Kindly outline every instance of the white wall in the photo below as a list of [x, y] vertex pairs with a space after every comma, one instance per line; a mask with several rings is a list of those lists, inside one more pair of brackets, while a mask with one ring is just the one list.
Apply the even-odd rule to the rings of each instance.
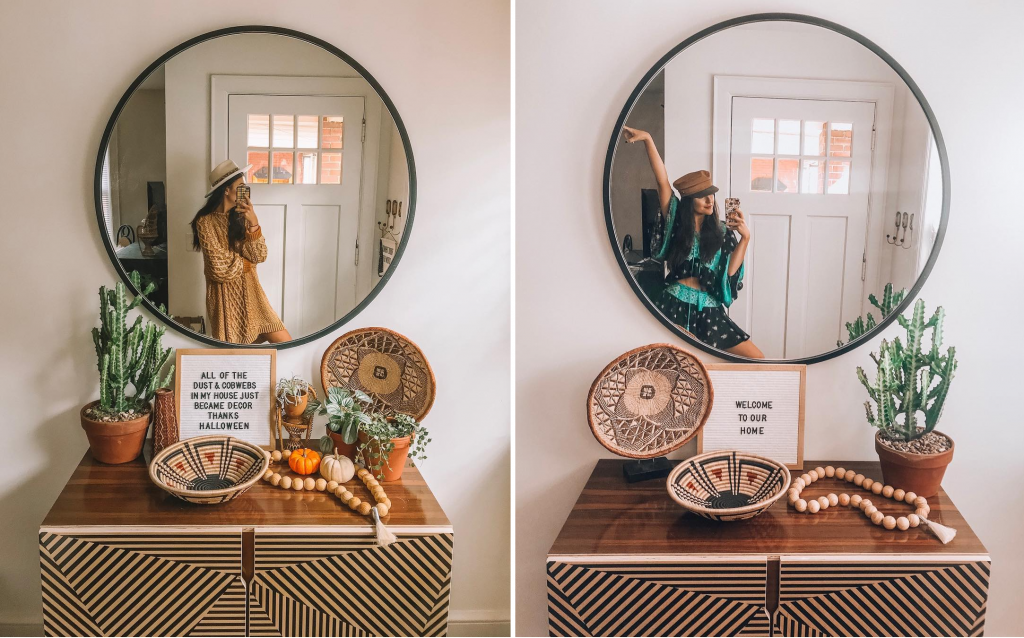
[[[97, 288], [117, 279], [100, 241], [93, 204], [94, 163], [104, 125], [121, 94], [139, 72], [168, 49], [200, 33], [237, 24], [273, 24], [304, 31], [333, 43], [362, 63], [388, 91], [408, 127], [417, 163], [419, 191], [417, 218], [405, 257], [378, 298], [348, 326], [317, 342], [279, 352], [279, 375], [298, 374], [318, 381], [319, 362], [326, 347], [347, 328], [385, 325], [415, 340], [429, 357], [438, 381], [437, 401], [425, 422], [434, 438], [422, 470], [457, 532], [451, 619], [483, 621], [509, 618], [510, 474], [509, 415], [510, 405], [509, 203], [510, 143], [509, 15], [506, 3], [442, 1], [402, 5], [370, 3], [181, 0], [174, 3], [128, 0], [74, 3], [51, 0], [4, 1], [0, 24], [0, 167], [0, 239], [0, 399], [5, 411], [1, 427], [9, 450], [0, 469], [0, 624], [41, 622], [37, 528], [88, 446], [77, 417], [80, 407], [97, 396], [98, 382], [89, 330], [97, 321]], [[173, 347], [197, 347], [175, 332], [164, 341]]]
[[[380, 142], [380, 157], [378, 173], [381, 177], [377, 181], [373, 242], [371, 246], [371, 259], [372, 280], [374, 284], [386, 274], [386, 270], [378, 275], [381, 232], [376, 224], [395, 224], [389, 235], [382, 235], [400, 244], [408, 217], [407, 212], [409, 204], [409, 172], [407, 168], [407, 159], [401, 137], [393, 120], [385, 118], [381, 121]], [[401, 217], [396, 219], [394, 214], [389, 217], [387, 203], [393, 200], [401, 203]]]
[[114, 233], [122, 222], [136, 228], [148, 215], [148, 201], [147, 182], [166, 182], [164, 95], [163, 89], [139, 90], [126, 106], [116, 126], [117, 147], [116, 152], [117, 162], [116, 191], [120, 220], [114, 220]]
[[[766, 10], [764, 2], [738, 0], [728, 3], [664, 0], [629, 4], [608, 0], [588, 2], [584, 12], [576, 2], [517, 1], [517, 83], [516, 448], [516, 592], [517, 632], [525, 636], [546, 634], [544, 557], [597, 459], [612, 456], [592, 438], [586, 423], [583, 400], [595, 375], [618, 354], [644, 344], [674, 339], [634, 296], [617, 265], [607, 238], [602, 208], [601, 179], [608, 140], [621, 107], [646, 71], [666, 52], [691, 34], [725, 19]], [[946, 342], [956, 346], [960, 367], [940, 427], [956, 439], [956, 454], [946, 476], [945, 487], [993, 556], [993, 571], [987, 635], [1020, 635], [1024, 630], [1024, 607], [1017, 602], [1024, 587], [1024, 557], [1019, 542], [1024, 496], [1017, 487], [1024, 479], [1024, 431], [1019, 424], [1020, 367], [1015, 338], [1024, 310], [1024, 299], [1014, 275], [1024, 221], [1005, 188], [1017, 183], [1022, 161], [1017, 148], [1024, 131], [1020, 110], [1024, 84], [1013, 70], [1024, 66], [1024, 51], [1018, 36], [1024, 5], [1010, 1], [979, 3], [869, 0], [838, 4], [793, 0], [777, 0], [769, 10], [809, 13], [846, 25], [880, 45], [905, 67], [930, 101], [946, 139], [952, 174], [952, 211], [945, 247], [922, 295], [931, 307], [940, 303], [947, 309]], [[863, 417], [864, 394], [853, 368], [869, 363], [867, 346], [836, 359], [809, 367], [807, 379], [806, 458], [873, 459], [872, 434]]]

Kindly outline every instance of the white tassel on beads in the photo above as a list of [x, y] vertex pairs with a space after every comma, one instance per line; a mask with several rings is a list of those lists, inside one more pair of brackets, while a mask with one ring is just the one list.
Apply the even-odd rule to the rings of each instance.
[[929, 520], [921, 516], [920, 519], [921, 523], [937, 536], [940, 541], [944, 544], [948, 544], [956, 535], [957, 531], [954, 529]]
[[376, 507], [373, 507], [371, 510], [376, 529], [376, 536], [377, 544], [382, 547], [388, 546], [398, 540], [396, 536], [388, 530], [386, 526], [383, 523]]

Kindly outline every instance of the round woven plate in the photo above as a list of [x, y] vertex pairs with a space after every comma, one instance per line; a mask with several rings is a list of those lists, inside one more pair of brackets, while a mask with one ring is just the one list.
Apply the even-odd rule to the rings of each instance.
[[708, 418], [713, 402], [713, 390], [705, 366], [689, 352], [669, 344], [653, 344], [626, 352], [609, 364], [593, 382], [587, 401], [588, 420], [594, 435], [602, 445], [621, 456], [640, 459], [661, 456], [679, 448], [696, 435]]
[[688, 510], [708, 519], [724, 521], [744, 520], [756, 516], [769, 508], [787, 492], [791, 481], [791, 474], [785, 465], [762, 456], [736, 451], [715, 451], [693, 457], [677, 465], [667, 479], [667, 488], [671, 498]]
[[388, 414], [396, 413], [407, 414], [420, 421], [429, 411], [435, 398], [435, 378], [426, 358], [418, 347], [406, 337], [385, 328], [363, 328], [341, 335], [324, 353], [321, 369], [322, 382], [325, 389], [332, 386], [364, 391], [373, 399], [374, 408]]

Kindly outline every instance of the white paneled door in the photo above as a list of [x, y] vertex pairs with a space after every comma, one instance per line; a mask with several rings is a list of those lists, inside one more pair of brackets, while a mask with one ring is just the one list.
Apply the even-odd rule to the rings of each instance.
[[362, 152], [363, 97], [348, 97], [257, 95], [231, 95], [228, 100], [228, 154], [240, 166], [252, 164], [247, 176], [254, 207], [268, 245], [269, 259], [256, 270], [273, 308], [293, 335], [307, 335], [332, 323], [356, 306], [356, 274]]
[[753, 236], [746, 260], [745, 286], [729, 313], [768, 358], [797, 358], [831, 350], [845, 333], [845, 322], [853, 320], [862, 313], [863, 278], [862, 267], [865, 256], [875, 106], [873, 102], [732, 97], [729, 196], [739, 197]]

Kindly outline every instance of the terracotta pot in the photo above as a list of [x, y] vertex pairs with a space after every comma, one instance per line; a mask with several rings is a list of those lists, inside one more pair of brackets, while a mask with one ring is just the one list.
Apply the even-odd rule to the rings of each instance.
[[887, 447], [880, 441], [880, 431], [875, 434], [875, 448], [880, 460], [884, 483], [927, 498], [935, 496], [938, 491], [947, 466], [951, 462], [954, 449], [953, 439], [935, 430], [934, 432], [950, 440], [950, 448], [944, 452], [927, 455], [902, 452]]
[[86, 411], [100, 403], [95, 401], [83, 407], [80, 413], [81, 424], [87, 435], [93, 457], [98, 461], [108, 464], [121, 464], [135, 460], [142, 452], [152, 412], [128, 421], [114, 422], [94, 421], [86, 416]]
[[[411, 436], [391, 439], [395, 447], [388, 456], [387, 461], [380, 470], [383, 474], [383, 482], [398, 481], [401, 477], [407, 460], [411, 442]], [[378, 462], [379, 454], [374, 454], [375, 445], [371, 444], [363, 454], [363, 461], [367, 466], [374, 465]], [[364, 442], [368, 440], [364, 433], [360, 431], [360, 441]]]
[[286, 400], [283, 407], [285, 414], [291, 417], [301, 417], [306, 408], [308, 403], [308, 392], [304, 392], [297, 397], [297, 403], [291, 403]]
[[347, 457], [354, 462], [356, 453], [357, 445], [356, 443], [349, 444], [345, 443], [340, 433], [336, 433], [328, 429], [327, 432], [332, 440], [337, 451], [340, 454]]

